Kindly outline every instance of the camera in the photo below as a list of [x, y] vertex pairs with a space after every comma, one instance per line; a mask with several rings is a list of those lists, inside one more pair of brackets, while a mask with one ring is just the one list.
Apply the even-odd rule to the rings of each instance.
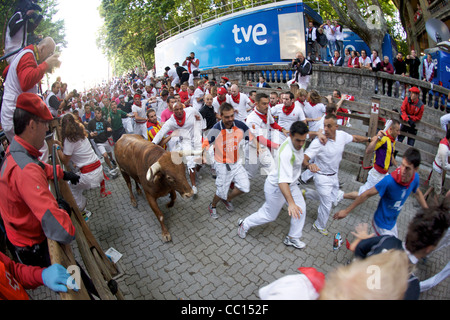
[[294, 59], [293, 65], [300, 64], [301, 63], [300, 59], [296, 58], [297, 59]]
[[[43, 19], [43, 15], [35, 13], [37, 11], [41, 12], [43, 9], [37, 4], [37, 0], [22, 0], [17, 7], [17, 11], [21, 12], [24, 19], [29, 19], [29, 24], [28, 31], [29, 33], [28, 38], [27, 45], [39, 43], [38, 42], [42, 39], [34, 34], [34, 31]], [[35, 11], [31, 16], [27, 16], [26, 13], [31, 10]]]
[[[41, 12], [43, 10], [42, 9], [37, 3], [36, 4], [37, 0], [23, 0], [20, 6], [20, 11], [25, 15], [27, 11], [32, 10]], [[35, 11], [29, 18], [34, 20], [36, 24], [39, 24], [41, 21], [43, 17], [42, 15], [38, 15]]]
[[192, 57], [191, 56], [187, 56], [186, 59], [187, 60], [192, 60]]

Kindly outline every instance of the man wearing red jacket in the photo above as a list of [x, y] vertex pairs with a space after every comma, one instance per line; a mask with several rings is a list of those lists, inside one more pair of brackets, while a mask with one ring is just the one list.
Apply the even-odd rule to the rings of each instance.
[[[41, 155], [39, 151], [45, 143], [45, 136], [48, 129], [48, 122], [53, 118], [48, 108], [36, 94], [28, 93], [21, 93], [17, 99], [17, 107], [14, 113], [14, 129], [16, 134], [6, 152], [6, 158], [2, 165], [0, 173], [0, 193], [2, 197], [0, 204], [0, 211], [4, 224], [10, 250], [18, 259], [23, 264], [45, 267], [50, 264], [47, 242], [47, 238], [66, 244], [70, 243], [74, 239], [75, 229], [67, 212], [59, 207], [57, 202], [49, 189], [48, 179], [53, 179], [53, 166], [39, 161]], [[78, 183], [80, 177], [73, 173], [63, 171], [61, 167], [56, 166], [58, 179], [70, 180], [74, 184]]]
[[54, 67], [59, 67], [60, 63], [58, 59], [58, 55], [53, 54], [56, 46], [52, 38], [46, 37], [37, 45], [31, 45], [26, 47], [18, 53], [3, 73], [3, 78], [6, 78], [4, 86], [4, 93], [1, 114], [1, 124], [10, 143], [14, 137], [13, 118], [14, 111], [16, 107], [16, 101], [19, 95], [24, 92], [38, 93], [38, 84], [47, 72], [51, 72]]
[[[401, 116], [402, 120], [408, 123], [408, 125], [402, 124], [400, 130], [401, 131], [409, 133], [416, 135], [418, 131], [415, 127], [416, 123], [421, 120], [424, 110], [424, 106], [423, 102], [419, 100], [420, 90], [416, 87], [412, 87], [409, 91], [411, 92], [411, 96], [405, 98], [401, 107]], [[408, 137], [407, 145], [414, 146], [415, 142], [415, 139]], [[405, 135], [398, 135], [398, 141], [403, 142]]]
[[[70, 275], [62, 265], [58, 264], [54, 264], [48, 268], [44, 268], [32, 266], [27, 266], [13, 261], [7, 256], [0, 252], [0, 300], [28, 300], [29, 297], [25, 289], [34, 289], [40, 286], [44, 285], [57, 292], [67, 292], [67, 282], [69, 279]], [[75, 286], [74, 291], [78, 290]]]

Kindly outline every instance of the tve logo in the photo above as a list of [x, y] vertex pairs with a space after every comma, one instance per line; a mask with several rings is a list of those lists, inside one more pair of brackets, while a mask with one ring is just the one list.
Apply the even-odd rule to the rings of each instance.
[[238, 44], [242, 43], [242, 39], [239, 37], [241, 32], [242, 33], [243, 39], [246, 43], [250, 41], [250, 37], [252, 37], [254, 43], [258, 45], [263, 45], [267, 43], [267, 39], [262, 39], [258, 38], [261, 37], [265, 35], [267, 35], [267, 29], [265, 25], [261, 23], [257, 23], [254, 27], [250, 24], [246, 30], [243, 26], [239, 28], [236, 23], [233, 28], [232, 32], [234, 35], [234, 40], [236, 44]]

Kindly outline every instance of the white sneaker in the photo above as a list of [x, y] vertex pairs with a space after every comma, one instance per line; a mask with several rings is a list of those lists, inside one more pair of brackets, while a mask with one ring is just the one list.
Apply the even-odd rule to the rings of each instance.
[[334, 206], [337, 206], [341, 200], [342, 200], [344, 196], [344, 192], [341, 190], [339, 190], [335, 201], [333, 203]]
[[287, 235], [283, 242], [284, 244], [288, 246], [292, 246], [298, 249], [301, 249], [305, 247], [306, 245], [306, 244], [298, 239], [295, 239], [288, 236]]
[[192, 186], [193, 194], [196, 195], [197, 195], [198, 191], [196, 187], [197, 186]]
[[244, 220], [245, 219], [239, 219], [238, 224], [238, 231], [237, 233], [239, 237], [244, 239], [246, 236], [246, 230], [245, 232], [243, 224]]
[[323, 228], [323, 229], [316, 226], [315, 222], [313, 225], [313, 229], [318, 232], [322, 234], [323, 235], [328, 236], [329, 233], [327, 229]]

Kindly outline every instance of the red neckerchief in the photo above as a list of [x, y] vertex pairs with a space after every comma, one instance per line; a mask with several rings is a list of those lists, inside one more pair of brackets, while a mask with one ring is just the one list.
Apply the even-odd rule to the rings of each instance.
[[183, 109], [183, 117], [180, 119], [175, 116], [175, 115], [174, 113], [174, 118], [176, 121], [177, 125], [181, 127], [185, 124], [186, 117], [186, 113]]
[[233, 102], [237, 103], [238, 105], [240, 101], [240, 93], [238, 93], [238, 95], [236, 97], [232, 95], [231, 96], [233, 100]]
[[204, 91], [204, 89], [200, 86], [198, 86], [198, 90], [199, 88], [203, 93]]
[[409, 187], [410, 183], [411, 184], [415, 177], [415, 173], [412, 178], [409, 182], [405, 183], [404, 184], [401, 180], [401, 167], [396, 168], [391, 174], [396, 183], [400, 184], [402, 186]]
[[291, 106], [287, 107], [284, 104], [282, 110], [286, 115], [288, 115], [292, 112], [295, 107], [295, 103], [292, 103]]
[[440, 142], [440, 144], [446, 145], [450, 150], [450, 145], [448, 140], [447, 138], [443, 138]]
[[219, 96], [217, 96], [217, 100], [219, 104], [220, 105], [226, 101], [226, 95], [225, 98], [222, 100], [220, 100]]
[[255, 109], [255, 113], [262, 119], [265, 124], [267, 124], [267, 114], [262, 114], [258, 111]]
[[305, 105], [304, 102], [301, 101], [300, 98], [297, 98], [296, 102], [297, 100], [303, 107]]
[[339, 58], [335, 57], [333, 57], [334, 64], [336, 64], [336, 63]]
[[313, 107], [317, 104], [315, 103], [309, 102], [309, 104]]
[[386, 132], [386, 136], [390, 139], [392, 143], [394, 143], [396, 139], [392, 137], [392, 136], [387, 133], [389, 132]]
[[249, 99], [254, 105], [255, 101], [250, 98]]

